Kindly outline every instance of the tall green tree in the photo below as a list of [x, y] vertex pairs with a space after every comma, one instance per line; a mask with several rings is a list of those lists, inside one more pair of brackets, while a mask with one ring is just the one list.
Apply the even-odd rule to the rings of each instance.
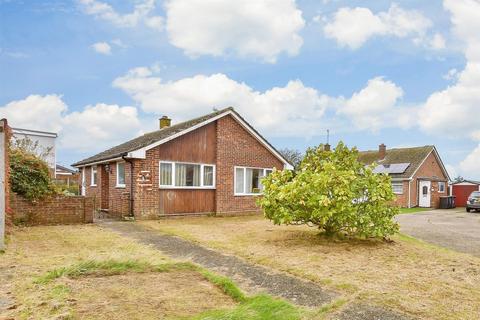
[[324, 151], [323, 145], [308, 150], [295, 175], [290, 171], [275, 171], [270, 175], [263, 179], [264, 196], [258, 201], [264, 211], [266, 217], [276, 224], [306, 224], [320, 228], [328, 235], [340, 234], [358, 237], [386, 237], [398, 232], [398, 226], [392, 218], [399, 213], [399, 208], [392, 204], [395, 196], [392, 190], [390, 178], [385, 174], [376, 174], [372, 172], [375, 165], [366, 166], [358, 161], [358, 152], [356, 148], [350, 149], [341, 142], [333, 151]]

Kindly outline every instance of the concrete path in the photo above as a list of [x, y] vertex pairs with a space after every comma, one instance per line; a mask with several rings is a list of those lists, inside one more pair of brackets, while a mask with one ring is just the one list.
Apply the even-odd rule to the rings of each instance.
[[[333, 301], [337, 297], [336, 293], [325, 289], [312, 282], [302, 280], [287, 274], [274, 271], [248, 262], [235, 256], [226, 255], [180, 238], [149, 230], [134, 222], [100, 221], [98, 225], [112, 230], [126, 237], [135, 239], [145, 244], [151, 245], [155, 248], [176, 259], [187, 259], [208, 269], [231, 278], [244, 290], [251, 293], [265, 292], [271, 295], [284, 298], [298, 305], [313, 307], [318, 307]], [[370, 320], [370, 319], [397, 320], [409, 319], [403, 315], [380, 308], [361, 304], [353, 304], [340, 313], [335, 319]]]
[[480, 213], [468, 213], [462, 208], [445, 210], [443, 209], [422, 212], [418, 213], [397, 215], [396, 219], [400, 224], [401, 232], [423, 240], [427, 242], [455, 250], [461, 252], [468, 253], [480, 257]]

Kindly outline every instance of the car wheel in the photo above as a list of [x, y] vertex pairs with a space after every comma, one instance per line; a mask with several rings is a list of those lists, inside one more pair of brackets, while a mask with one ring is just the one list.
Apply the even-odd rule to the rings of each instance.
[[467, 207], [466, 210], [466, 212], [470, 212], [471, 210], [471, 209]]

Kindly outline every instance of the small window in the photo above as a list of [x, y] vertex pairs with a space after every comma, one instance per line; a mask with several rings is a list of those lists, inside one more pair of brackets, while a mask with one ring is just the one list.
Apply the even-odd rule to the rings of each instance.
[[203, 185], [206, 186], [213, 186], [214, 184], [214, 167], [212, 166], [203, 165]]
[[403, 194], [403, 183], [401, 182], [392, 182], [392, 187], [393, 193], [398, 194]]
[[95, 165], [91, 167], [91, 186], [96, 186], [97, 184], [97, 166]]
[[171, 186], [173, 185], [172, 181], [173, 173], [172, 171], [173, 165], [172, 163], [168, 163], [164, 162], [166, 163], [160, 163], [160, 185], [163, 186]]
[[428, 188], [427, 186], [423, 186], [422, 190], [422, 194], [423, 196], [427, 196], [428, 194]]
[[235, 195], [251, 195], [260, 194], [263, 190], [263, 186], [261, 182], [262, 178], [269, 174], [274, 170], [271, 169], [255, 168], [237, 167], [235, 169]]
[[445, 182], [439, 182], [438, 185], [438, 192], [441, 193], [445, 193], [446, 187], [446, 186]]
[[117, 187], [125, 187], [125, 162], [117, 162]]

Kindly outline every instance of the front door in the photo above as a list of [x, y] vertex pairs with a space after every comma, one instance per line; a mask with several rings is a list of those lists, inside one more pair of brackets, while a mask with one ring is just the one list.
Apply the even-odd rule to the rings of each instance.
[[420, 181], [419, 188], [419, 207], [430, 207], [431, 205], [431, 181]]

